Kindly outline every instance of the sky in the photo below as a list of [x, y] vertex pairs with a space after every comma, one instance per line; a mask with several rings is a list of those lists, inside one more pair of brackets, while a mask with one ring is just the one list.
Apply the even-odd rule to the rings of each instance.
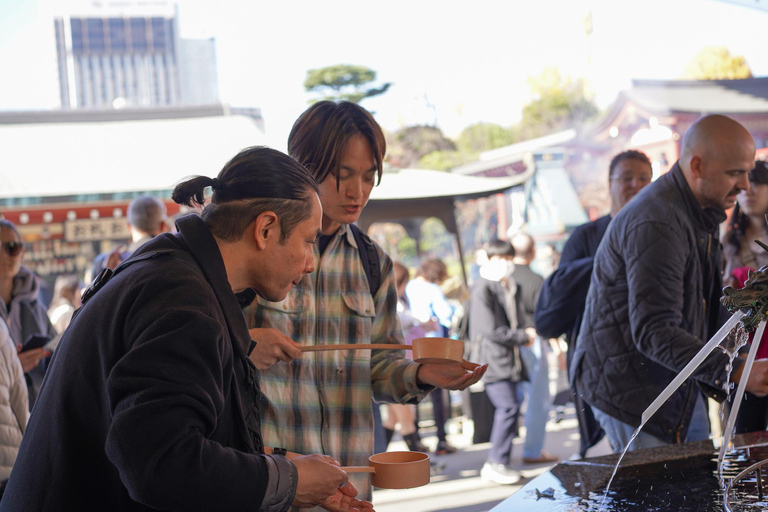
[[[181, 37], [214, 37], [216, 41], [221, 100], [235, 106], [260, 107], [266, 124], [266, 143], [283, 151], [293, 121], [307, 107], [310, 96], [302, 88], [307, 70], [341, 63], [364, 65], [377, 71], [379, 80], [394, 83], [386, 94], [363, 102], [387, 131], [415, 124], [437, 124], [448, 136], [456, 136], [465, 126], [482, 121], [508, 126], [520, 120], [523, 107], [531, 98], [526, 79], [540, 74], [546, 67], [558, 67], [563, 74], [591, 80], [599, 107], [607, 107], [634, 78], [679, 79], [687, 62], [705, 46], [725, 46], [734, 54], [745, 56], [755, 76], [768, 76], [768, 54], [764, 37], [768, 13], [719, 0], [647, 0], [640, 2], [609, 0], [552, 0], [548, 1], [480, 0], [459, 3], [440, 0], [391, 0], [376, 3], [338, 0], [313, 1], [179, 0]], [[63, 6], [91, 0], [0, 0], [0, 110], [57, 108], [59, 104], [52, 13]], [[593, 33], [586, 37], [583, 20], [591, 12]]]

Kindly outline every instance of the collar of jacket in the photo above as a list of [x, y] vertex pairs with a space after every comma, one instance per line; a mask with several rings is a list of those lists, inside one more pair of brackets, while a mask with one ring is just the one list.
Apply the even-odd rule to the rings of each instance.
[[180, 218], [176, 222], [178, 232], [175, 236], [179, 237], [187, 247], [211, 286], [224, 313], [229, 331], [235, 337], [233, 344], [243, 357], [247, 357], [251, 347], [251, 338], [243, 315], [232, 315], [227, 313], [234, 311], [240, 311], [241, 306], [228, 281], [223, 260], [216, 241], [204, 222], [197, 214], [191, 214]]
[[712, 207], [702, 208], [696, 199], [687, 182], [678, 161], [677, 161], [669, 172], [670, 178], [675, 187], [679, 190], [687, 210], [689, 211], [691, 219], [701, 228], [709, 232], [713, 232], [717, 230], [720, 224], [726, 220], [727, 216], [723, 209]]

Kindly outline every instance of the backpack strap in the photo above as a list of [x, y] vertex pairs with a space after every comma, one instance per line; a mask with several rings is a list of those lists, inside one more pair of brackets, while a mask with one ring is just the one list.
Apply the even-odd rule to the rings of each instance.
[[192, 258], [184, 251], [179, 251], [172, 249], [164, 249], [160, 250], [144, 253], [132, 258], [127, 259], [122, 262], [113, 270], [107, 267], [101, 270], [97, 276], [86, 289], [82, 294], [81, 303], [81, 307], [89, 300], [117, 274], [127, 267], [135, 263], [161, 256], [176, 254], [183, 257]]
[[373, 241], [354, 224], [349, 225], [358, 246], [358, 250], [360, 255], [369, 285], [369, 289], [372, 296], [375, 296], [381, 285], [381, 276], [379, 264], [379, 256]]

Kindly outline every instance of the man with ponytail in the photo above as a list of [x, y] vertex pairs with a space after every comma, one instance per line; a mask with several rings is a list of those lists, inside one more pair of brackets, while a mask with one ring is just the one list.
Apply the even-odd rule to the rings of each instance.
[[[284, 455], [265, 455], [260, 429], [259, 384], [248, 355], [254, 348], [236, 293], [258, 295], [269, 301], [281, 301], [293, 286], [314, 269], [313, 247], [321, 227], [321, 208], [317, 185], [306, 169], [279, 151], [258, 147], [245, 149], [227, 163], [216, 179], [197, 175], [179, 184], [172, 193], [176, 203], [206, 205], [201, 215], [188, 215], [177, 220], [178, 233], [155, 236], [113, 271], [105, 271], [84, 294], [83, 304], [61, 340], [41, 390], [0, 508], [4, 511], [261, 511], [272, 512], [321, 505], [330, 510], [371, 510], [370, 504], [353, 499], [357, 492], [332, 457], [315, 454], [288, 460]], [[203, 193], [212, 187], [210, 201]]]
[[[355, 103], [322, 101], [310, 107], [295, 122], [288, 140], [288, 153], [310, 170], [317, 181], [323, 210], [322, 235], [313, 247], [317, 263], [316, 271], [302, 279], [283, 301], [273, 301], [262, 296], [245, 311], [256, 347], [250, 358], [258, 368], [264, 403], [263, 431], [267, 444], [300, 453], [326, 453], [346, 465], [366, 465], [374, 447], [372, 399], [379, 402], [416, 404], [435, 388], [462, 389], [479, 380], [486, 368], [472, 363], [422, 364], [404, 358], [404, 351], [364, 349], [301, 353], [297, 345], [391, 343], [403, 343], [397, 316], [397, 294], [392, 261], [382, 249], [353, 226], [366, 204], [373, 187], [381, 177], [386, 144], [382, 130], [370, 113]], [[372, 494], [366, 474], [349, 476], [366, 500]]]

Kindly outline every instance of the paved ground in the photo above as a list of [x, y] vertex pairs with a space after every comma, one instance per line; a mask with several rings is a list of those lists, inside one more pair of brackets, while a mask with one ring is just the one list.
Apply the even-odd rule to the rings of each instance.
[[[401, 490], [374, 490], [373, 502], [377, 512], [486, 512], [513, 494], [531, 479], [548, 470], [550, 465], [530, 465], [521, 463], [521, 455], [525, 429], [521, 427], [521, 437], [515, 440], [512, 465], [525, 477], [517, 484], [506, 486], [483, 482], [479, 475], [489, 448], [489, 444], [471, 445], [472, 424], [459, 418], [448, 430], [456, 432], [448, 437], [450, 442], [461, 449], [456, 454], [432, 458], [446, 464], [443, 474], [432, 477], [430, 484], [420, 488]], [[566, 409], [565, 418], [557, 424], [551, 421], [547, 425], [547, 436], [544, 449], [562, 459], [567, 459], [578, 452], [578, 431], [573, 407]], [[611, 453], [606, 439], [589, 451], [589, 457]], [[406, 450], [404, 441], [390, 443], [389, 451]], [[433, 448], [437, 439], [433, 436], [424, 438], [424, 443]]]

